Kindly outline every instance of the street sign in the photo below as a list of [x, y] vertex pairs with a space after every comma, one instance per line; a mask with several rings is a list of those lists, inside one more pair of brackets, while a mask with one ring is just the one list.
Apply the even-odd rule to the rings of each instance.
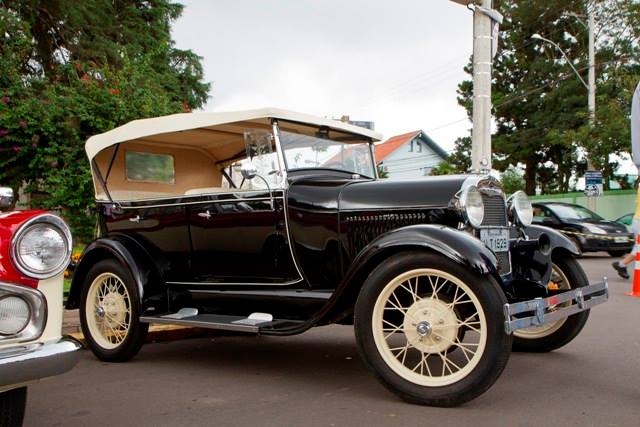
[[585, 188], [584, 192], [585, 196], [590, 197], [597, 197], [603, 195], [603, 189], [602, 172], [595, 170], [590, 170], [585, 172]]

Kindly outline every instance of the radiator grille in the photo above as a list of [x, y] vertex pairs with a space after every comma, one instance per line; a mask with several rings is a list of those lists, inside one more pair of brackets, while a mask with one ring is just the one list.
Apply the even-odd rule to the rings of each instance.
[[[481, 225], [484, 227], [504, 227], [508, 225], [506, 210], [506, 203], [503, 193], [493, 194], [482, 193], [483, 203], [485, 208], [483, 221]], [[509, 252], [499, 252], [495, 253], [498, 261], [498, 266], [500, 274], [506, 274], [510, 272], [511, 268]]]
[[481, 226], [507, 226], [507, 220], [505, 200], [503, 194], [499, 194], [493, 195], [482, 193], [482, 197], [484, 205], [484, 218]]

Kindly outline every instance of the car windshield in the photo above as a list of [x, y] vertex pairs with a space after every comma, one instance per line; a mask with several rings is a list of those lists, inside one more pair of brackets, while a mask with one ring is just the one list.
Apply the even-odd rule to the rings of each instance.
[[602, 220], [603, 218], [588, 209], [578, 205], [552, 205], [551, 207], [555, 214], [562, 219], [567, 220], [577, 219], [584, 220], [586, 219], [591, 220]]
[[300, 169], [335, 169], [357, 174], [371, 178], [375, 176], [375, 167], [369, 143], [364, 141], [358, 142], [350, 141], [340, 141], [329, 138], [328, 132], [322, 132], [321, 128], [315, 136], [285, 132], [280, 132], [280, 140], [283, 148], [286, 165], [289, 171]]

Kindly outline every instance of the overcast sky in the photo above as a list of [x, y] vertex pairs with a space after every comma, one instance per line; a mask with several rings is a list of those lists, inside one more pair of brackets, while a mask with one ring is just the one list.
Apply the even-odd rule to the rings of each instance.
[[173, 37], [178, 48], [190, 49], [203, 58], [206, 81], [212, 82], [211, 98], [204, 109], [208, 111], [223, 111], [275, 107], [328, 117], [347, 115], [353, 120], [374, 121], [376, 130], [386, 138], [421, 128], [447, 151], [452, 150], [455, 138], [469, 134], [470, 123], [463, 108], [459, 107], [456, 100], [457, 83], [470, 78], [462, 70], [472, 54], [472, 11], [448, 0], [231, 0], [177, 0], [185, 5], [183, 16], [173, 24]]

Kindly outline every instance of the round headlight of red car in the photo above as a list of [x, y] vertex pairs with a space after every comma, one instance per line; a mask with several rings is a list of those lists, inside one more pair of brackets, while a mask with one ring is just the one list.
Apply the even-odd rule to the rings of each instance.
[[12, 240], [12, 256], [17, 269], [24, 275], [40, 279], [45, 279], [59, 274], [67, 267], [71, 252], [71, 234], [67, 225], [57, 216], [49, 214], [44, 214], [31, 219], [21, 226]]
[[14, 335], [22, 331], [29, 323], [31, 315], [31, 311], [28, 303], [23, 298], [11, 295], [0, 298], [0, 335]]

